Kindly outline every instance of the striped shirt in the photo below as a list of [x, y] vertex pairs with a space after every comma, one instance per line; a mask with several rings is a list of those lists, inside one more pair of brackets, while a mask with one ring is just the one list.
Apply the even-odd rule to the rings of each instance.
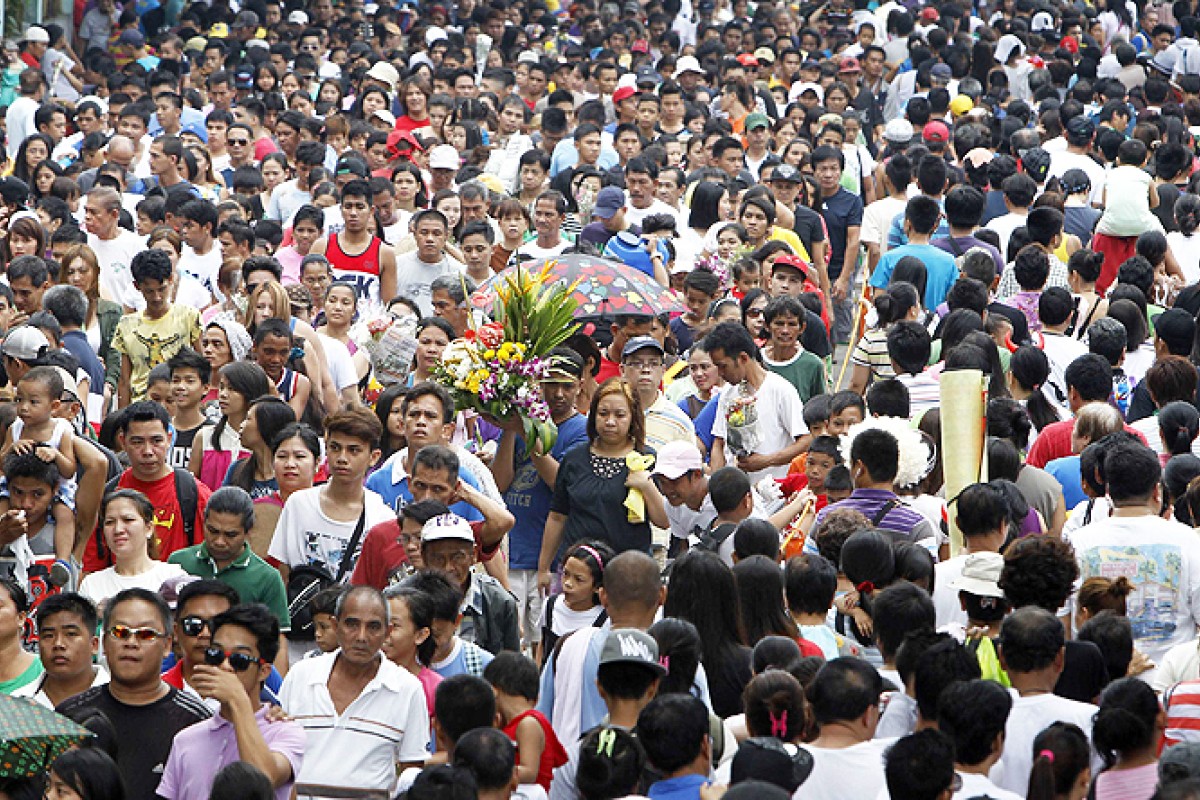
[[679, 406], [669, 401], [660, 391], [655, 402], [645, 411], [645, 444], [656, 451], [666, 444], [677, 441], [695, 442], [695, 426], [690, 418]]
[[[931, 523], [924, 515], [907, 505], [894, 492], [879, 489], [856, 488], [849, 498], [830, 505], [821, 511], [816, 518], [815, 526], [820, 526], [825, 516], [835, 509], [848, 509], [858, 511], [873, 522], [874, 527], [894, 533], [896, 539], [915, 542], [934, 537], [936, 533]], [[876, 518], [890, 502], [894, 504], [877, 522]]]

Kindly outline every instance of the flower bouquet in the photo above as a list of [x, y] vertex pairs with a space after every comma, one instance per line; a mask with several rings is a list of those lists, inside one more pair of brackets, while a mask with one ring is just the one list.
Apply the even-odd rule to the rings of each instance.
[[536, 443], [547, 453], [553, 445], [558, 432], [541, 392], [540, 382], [546, 378], [552, 366], [550, 351], [571, 336], [578, 327], [573, 321], [576, 303], [571, 294], [575, 287], [556, 281], [551, 272], [554, 262], [548, 261], [537, 273], [520, 266], [496, 279], [492, 287], [495, 297], [492, 312], [493, 321], [468, 330], [463, 337], [450, 343], [439, 362], [431, 368], [431, 377], [450, 392], [459, 410], [470, 410], [500, 420], [516, 416], [521, 420], [526, 441], [531, 451]]
[[726, 446], [736, 456], [752, 454], [759, 445], [758, 416], [756, 405], [756, 396], [747, 384], [743, 383], [734, 389], [738, 393], [731, 398], [728, 408]]

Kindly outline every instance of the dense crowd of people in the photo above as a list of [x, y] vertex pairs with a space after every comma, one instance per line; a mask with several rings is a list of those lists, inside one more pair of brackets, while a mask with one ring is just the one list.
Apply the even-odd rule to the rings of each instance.
[[[1194, 2], [759, 2], [736, 0], [285, 2], [86, 2], [75, 3], [72, 25], [34, 25], [4, 51], [0, 189], [0, 691], [58, 711], [92, 734], [36, 774], [0, 776], [0, 799], [117, 800], [324, 797], [565, 800], [773, 798], [1131, 800], [1200, 798], [1200, 170], [1200, 15]], [[488, 322], [487, 283], [507, 268], [597, 260], [622, 313], [588, 316], [553, 353], [539, 389], [558, 436], [529, 436], [522, 419], [466, 412], [440, 369], [443, 353]], [[944, 423], [942, 375], [975, 370], [987, 384], [982, 482], [947, 490], [948, 457], [964, 446]]]

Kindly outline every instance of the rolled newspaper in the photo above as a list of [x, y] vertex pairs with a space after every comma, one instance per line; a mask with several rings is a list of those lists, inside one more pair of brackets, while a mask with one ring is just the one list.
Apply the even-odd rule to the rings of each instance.
[[[946, 498], [955, 498], [966, 487], [983, 479], [986, 473], [983, 460], [986, 431], [986, 384], [984, 374], [978, 370], [943, 372], [940, 378], [941, 442]], [[956, 524], [956, 510], [952, 508], [948, 510], [950, 524], [950, 544], [951, 556], [957, 555], [962, 550], [962, 535]]]

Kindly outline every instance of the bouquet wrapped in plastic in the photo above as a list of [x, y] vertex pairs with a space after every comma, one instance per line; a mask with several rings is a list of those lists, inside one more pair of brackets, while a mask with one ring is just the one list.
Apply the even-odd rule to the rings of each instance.
[[406, 381], [416, 352], [415, 319], [396, 318], [384, 311], [367, 319], [361, 320], [351, 328], [350, 337], [368, 353], [372, 367], [373, 377], [383, 388]]
[[746, 383], [733, 388], [735, 394], [728, 405], [726, 447], [735, 456], [749, 455], [755, 451], [760, 442], [756, 396]]
[[552, 272], [553, 262], [548, 262], [536, 273], [519, 267], [502, 277], [492, 286], [495, 296], [491, 315], [494, 321], [469, 329], [463, 337], [450, 343], [439, 362], [431, 370], [431, 377], [449, 390], [459, 410], [472, 410], [495, 419], [518, 417], [522, 422], [526, 442], [531, 450], [537, 443], [545, 453], [553, 446], [557, 432], [539, 385], [547, 376], [552, 365], [550, 351], [571, 336], [577, 328], [572, 318], [577, 304], [571, 296], [574, 286], [555, 281]]

